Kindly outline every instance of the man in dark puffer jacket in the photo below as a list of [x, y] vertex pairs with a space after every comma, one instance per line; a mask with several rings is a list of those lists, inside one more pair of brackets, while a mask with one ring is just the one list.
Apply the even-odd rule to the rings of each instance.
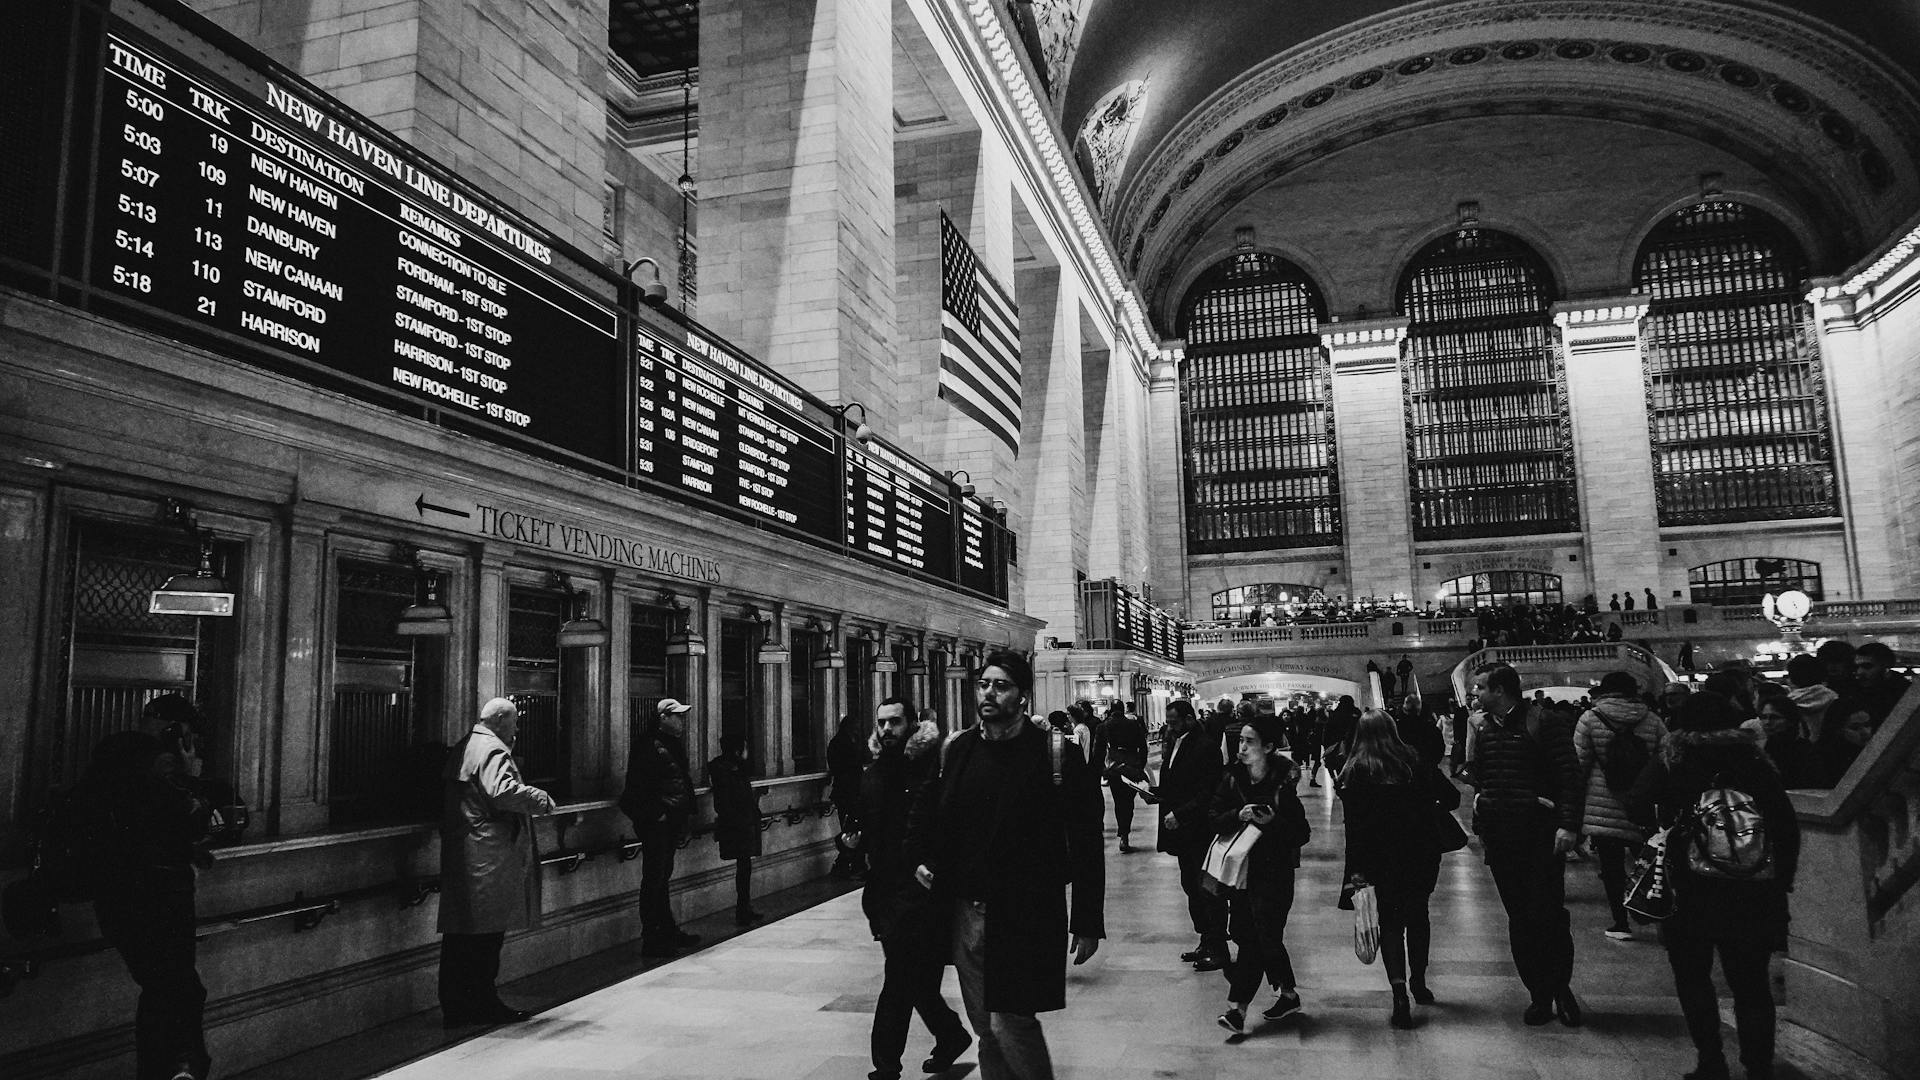
[[1472, 776], [1479, 792], [1474, 802], [1474, 830], [1482, 839], [1486, 861], [1507, 914], [1512, 959], [1532, 999], [1522, 1018], [1528, 1025], [1539, 1026], [1558, 1016], [1567, 1027], [1581, 1024], [1581, 1010], [1570, 989], [1574, 954], [1565, 895], [1563, 856], [1578, 842], [1582, 811], [1581, 775], [1569, 724], [1523, 698], [1517, 671], [1498, 663], [1479, 669], [1472, 682], [1476, 703], [1482, 713]]

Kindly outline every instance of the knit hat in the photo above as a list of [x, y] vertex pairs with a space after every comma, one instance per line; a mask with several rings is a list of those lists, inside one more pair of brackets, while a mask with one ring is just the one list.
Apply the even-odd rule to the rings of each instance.
[[1613, 671], [1605, 675], [1594, 692], [1594, 697], [1611, 696], [1637, 698], [1641, 693], [1638, 681], [1629, 673], [1624, 671]]

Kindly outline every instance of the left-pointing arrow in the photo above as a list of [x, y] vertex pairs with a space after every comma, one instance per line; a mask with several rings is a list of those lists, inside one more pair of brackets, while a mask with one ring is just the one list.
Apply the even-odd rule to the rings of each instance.
[[435, 504], [427, 501], [423, 492], [416, 500], [416, 509], [419, 515], [423, 517], [426, 511], [431, 510], [440, 513], [463, 518], [471, 518], [472, 515], [468, 512]]

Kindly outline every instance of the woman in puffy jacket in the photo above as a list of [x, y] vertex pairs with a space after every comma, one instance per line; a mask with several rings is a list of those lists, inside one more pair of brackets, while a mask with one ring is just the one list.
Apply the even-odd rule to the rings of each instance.
[[1605, 936], [1621, 941], [1632, 937], [1625, 906], [1629, 861], [1646, 839], [1646, 831], [1631, 819], [1625, 803], [1637, 774], [1624, 787], [1617, 790], [1608, 779], [1606, 763], [1615, 738], [1638, 738], [1646, 748], [1645, 760], [1650, 760], [1665, 738], [1666, 730], [1659, 717], [1639, 698], [1639, 685], [1630, 673], [1618, 670], [1605, 676], [1596, 690], [1592, 707], [1579, 718], [1574, 731], [1574, 745], [1585, 784], [1582, 834], [1591, 838], [1612, 920]]
[[1295, 789], [1299, 771], [1284, 753], [1283, 721], [1272, 715], [1255, 715], [1239, 729], [1237, 761], [1226, 768], [1210, 804], [1214, 834], [1229, 837], [1249, 823], [1261, 829], [1249, 854], [1244, 888], [1229, 897], [1229, 936], [1240, 948], [1225, 970], [1229, 985], [1229, 1006], [1217, 1022], [1235, 1035], [1245, 1034], [1246, 1015], [1263, 975], [1278, 994], [1262, 1016], [1277, 1021], [1302, 1007], [1284, 935], [1293, 900], [1300, 849], [1310, 837], [1310, 827]]
[[[1717, 996], [1710, 977], [1716, 952], [1733, 999], [1740, 1059], [1749, 1080], [1774, 1078], [1775, 1010], [1768, 977], [1769, 953], [1785, 948], [1789, 916], [1788, 895], [1792, 888], [1800, 847], [1799, 824], [1777, 773], [1760, 748], [1758, 732], [1744, 725], [1744, 711], [1719, 694], [1702, 692], [1689, 698], [1678, 712], [1667, 742], [1636, 785], [1628, 804], [1641, 814], [1651, 807], [1661, 823], [1674, 826], [1669, 835], [1669, 856], [1677, 905], [1675, 914], [1660, 925], [1677, 995], [1699, 1062], [1685, 1080], [1727, 1080], [1729, 1073], [1722, 1046]], [[1766, 870], [1742, 880], [1698, 869], [1687, 852], [1687, 820], [1705, 792], [1731, 790], [1758, 811], [1765, 838]]]
[[1390, 1022], [1396, 1029], [1413, 1027], [1409, 996], [1425, 1005], [1435, 1001], [1424, 979], [1432, 933], [1427, 903], [1437, 884], [1442, 851], [1437, 828], [1439, 815], [1459, 806], [1459, 790], [1400, 738], [1394, 720], [1384, 712], [1369, 709], [1358, 718], [1350, 757], [1335, 785], [1343, 804], [1346, 829], [1346, 877], [1349, 883], [1370, 885], [1375, 889], [1381, 938], [1380, 955], [1394, 996]]

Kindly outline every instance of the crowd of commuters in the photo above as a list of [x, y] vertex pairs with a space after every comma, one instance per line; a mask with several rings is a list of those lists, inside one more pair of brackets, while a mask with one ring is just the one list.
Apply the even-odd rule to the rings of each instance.
[[[1415, 1026], [1413, 1006], [1429, 1004], [1430, 905], [1443, 855], [1468, 843], [1456, 818], [1463, 777], [1472, 790], [1471, 825], [1506, 916], [1512, 964], [1530, 998], [1523, 1023], [1582, 1025], [1565, 883], [1566, 862], [1590, 845], [1609, 907], [1608, 937], [1629, 938], [1629, 863], [1660, 827], [1670, 829], [1668, 865], [1681, 902], [1659, 930], [1698, 1063], [1686, 1080], [1728, 1077], [1711, 967], [1717, 955], [1734, 1003], [1739, 1059], [1750, 1080], [1773, 1077], [1774, 1014], [1767, 957], [1784, 946], [1800, 836], [1786, 790], [1837, 783], [1909, 687], [1885, 644], [1832, 641], [1788, 663], [1783, 684], [1730, 664], [1703, 681], [1645, 688], [1628, 672], [1611, 672], [1577, 705], [1524, 694], [1515, 669], [1494, 663], [1473, 674], [1471, 709], [1430, 709], [1415, 692], [1390, 711], [1298, 701], [1277, 712], [1223, 700], [1202, 716], [1184, 699], [1167, 704], [1158, 782], [1150, 773], [1148, 730], [1131, 703], [1076, 704], [1041, 721], [1032, 716], [1033, 669], [1020, 653], [987, 656], [974, 687], [978, 724], [951, 734], [899, 696], [882, 701], [873, 718], [844, 721], [829, 752], [833, 802], [842, 815], [842, 872], [864, 878], [862, 907], [881, 950], [882, 984], [871, 1027], [872, 1080], [898, 1080], [914, 1013], [935, 1038], [923, 1071], [947, 1070], [976, 1041], [984, 1080], [1043, 1080], [1054, 1073], [1039, 1015], [1065, 1006], [1065, 962], [1085, 963], [1104, 937], [1104, 783], [1111, 791], [1120, 850], [1130, 851], [1136, 794], [1158, 805], [1156, 850], [1173, 855], [1196, 943], [1180, 957], [1200, 972], [1225, 970], [1227, 1006], [1216, 1020], [1236, 1038], [1247, 1032], [1262, 982], [1274, 996], [1256, 1018], [1278, 1022], [1304, 1009], [1286, 939], [1298, 866], [1313, 834], [1298, 791], [1325, 772], [1345, 812], [1342, 907], [1366, 889], [1397, 1029]], [[193, 778], [191, 706], [163, 698], [148, 706], [149, 728], [104, 739], [72, 799], [98, 807], [116, 854], [93, 860], [98, 923], [142, 989], [136, 1028], [140, 1077], [198, 1080], [211, 1068], [200, 1021], [206, 993], [194, 969], [193, 868], [204, 863], [217, 801]], [[553, 812], [553, 798], [522, 780], [512, 754], [519, 711], [502, 697], [489, 701], [443, 767], [440, 1005], [446, 1026], [505, 1024], [528, 1017], [495, 992], [503, 937], [532, 920], [532, 816]], [[670, 957], [698, 942], [675, 923], [668, 893], [675, 851], [688, 835], [693, 791], [679, 727], [689, 705], [661, 699], [635, 734], [620, 806], [640, 836], [642, 952]], [[736, 921], [751, 923], [751, 860], [760, 853], [759, 812], [743, 738], [729, 734], [708, 766], [721, 858], [736, 862]], [[1207, 875], [1208, 847], [1250, 829], [1244, 878], [1225, 888]], [[1706, 806], [1746, 822], [1721, 852], [1699, 838]], [[966, 1024], [941, 995], [942, 968], [956, 966]]]

